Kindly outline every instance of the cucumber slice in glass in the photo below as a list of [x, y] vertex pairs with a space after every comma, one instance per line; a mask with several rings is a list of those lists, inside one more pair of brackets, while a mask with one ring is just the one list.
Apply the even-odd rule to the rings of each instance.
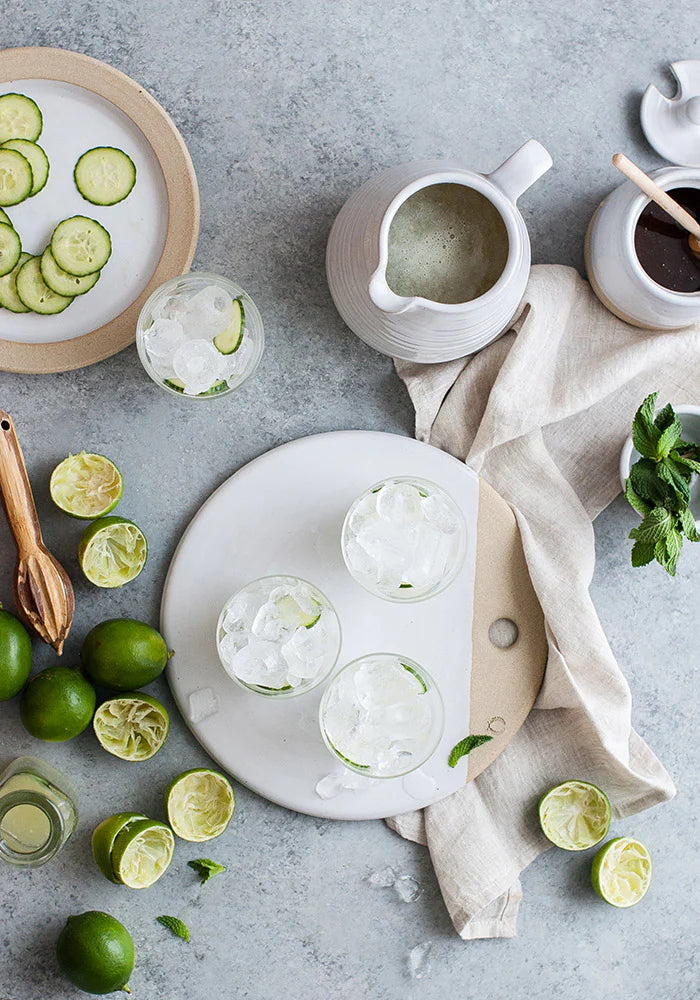
[[43, 121], [41, 111], [35, 102], [25, 95], [14, 93], [0, 95], [0, 143], [4, 142], [9, 139], [20, 138], [35, 142], [41, 133], [43, 125]]
[[49, 161], [44, 150], [34, 142], [24, 139], [11, 139], [1, 144], [1, 148], [12, 149], [24, 156], [31, 166], [33, 178], [33, 185], [29, 197], [33, 196], [43, 189], [46, 184], [49, 174]]
[[235, 352], [240, 345], [242, 340], [245, 321], [245, 317], [243, 305], [240, 298], [233, 299], [233, 313], [231, 321], [225, 330], [215, 336], [213, 342], [215, 347], [224, 355], [229, 355]]
[[111, 254], [111, 239], [108, 231], [95, 220], [77, 215], [60, 222], [52, 234], [50, 245], [52, 255], [58, 266], [69, 274], [82, 277], [100, 270], [105, 265]]
[[31, 254], [23, 252], [13, 270], [6, 275], [0, 278], [0, 305], [12, 312], [17, 313], [25, 313], [30, 311], [18, 297], [16, 289], [16, 277], [23, 264], [31, 258]]
[[22, 251], [20, 237], [11, 225], [0, 221], [0, 277], [9, 274], [15, 267], [19, 260]]
[[[229, 387], [226, 380], [219, 380], [207, 390], [197, 394], [200, 396], [212, 396], [227, 391]], [[184, 383], [176, 378], [164, 380], [164, 384], [173, 390], [184, 395]]]
[[74, 300], [70, 297], [64, 297], [53, 292], [44, 282], [41, 274], [39, 257], [30, 257], [21, 267], [16, 277], [16, 292], [22, 303], [30, 310], [39, 314], [50, 315], [60, 313]]
[[33, 185], [33, 176], [30, 163], [24, 156], [15, 150], [0, 147], [0, 206], [8, 206], [18, 204], [30, 195]]
[[100, 276], [101, 272], [97, 271], [85, 276], [76, 276], [63, 271], [55, 262], [49, 245], [45, 250], [41, 257], [40, 269], [43, 280], [52, 291], [59, 295], [73, 297], [84, 294], [94, 287]]
[[119, 148], [102, 146], [88, 150], [79, 158], [74, 169], [74, 180], [77, 188], [84, 199], [94, 204], [104, 206], [113, 205], [125, 199], [133, 189], [136, 179], [136, 168], [130, 157]]
[[12, 222], [6, 212], [0, 208], [0, 221], [6, 224], [11, 226]]

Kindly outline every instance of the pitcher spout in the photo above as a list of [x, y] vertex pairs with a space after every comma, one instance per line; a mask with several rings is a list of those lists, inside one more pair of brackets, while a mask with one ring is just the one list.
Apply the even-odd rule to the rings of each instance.
[[391, 314], [400, 314], [415, 308], [416, 302], [414, 297], [399, 296], [391, 290], [387, 282], [384, 267], [379, 267], [371, 277], [369, 285], [369, 295], [374, 305], [383, 312]]

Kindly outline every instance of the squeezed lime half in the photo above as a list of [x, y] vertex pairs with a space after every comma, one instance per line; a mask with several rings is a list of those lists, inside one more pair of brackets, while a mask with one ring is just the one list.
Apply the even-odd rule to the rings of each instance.
[[60, 510], [74, 518], [91, 520], [108, 514], [118, 504], [123, 492], [123, 478], [117, 466], [103, 455], [82, 451], [77, 454], [68, 456], [53, 471], [50, 481], [50, 494], [53, 501]]
[[111, 754], [125, 761], [139, 762], [151, 759], [165, 743], [170, 727], [170, 719], [166, 708], [154, 697], [140, 692], [122, 694], [108, 699], [99, 706], [93, 718], [93, 729], [101, 746]]
[[577, 780], [569, 780], [550, 789], [539, 801], [539, 819], [541, 828], [546, 837], [556, 846], [569, 851], [581, 851], [596, 845], [607, 835], [611, 819], [611, 807], [607, 796], [595, 785]]
[[165, 796], [166, 813], [171, 827], [180, 838], [192, 842], [203, 842], [217, 837], [225, 831], [233, 815], [235, 804], [234, 792], [228, 780], [221, 773], [205, 768], [187, 770], [176, 777], [167, 788]]
[[174, 849], [174, 837], [172, 831], [166, 824], [148, 819], [141, 819], [129, 824], [116, 836], [111, 852], [111, 863], [116, 879], [121, 883], [133, 889], [142, 889], [150, 887], [165, 873], [172, 860]]
[[78, 556], [80, 566], [87, 579], [96, 586], [103, 588], [116, 588], [122, 586], [136, 578], [142, 570], [146, 562], [148, 550], [146, 539], [140, 528], [129, 520], [116, 516], [108, 516], [97, 520], [87, 527], [79, 543]]
[[628, 908], [639, 902], [647, 892], [651, 883], [652, 873], [652, 862], [650, 854], [646, 847], [637, 840], [627, 837], [620, 837], [612, 840], [603, 845], [596, 854], [593, 862], [591, 876], [594, 889], [606, 902], [618, 908]]

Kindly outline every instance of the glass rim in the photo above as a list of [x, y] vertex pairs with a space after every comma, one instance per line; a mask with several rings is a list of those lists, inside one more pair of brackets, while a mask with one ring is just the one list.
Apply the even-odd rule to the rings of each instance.
[[14, 809], [23, 806], [30, 805], [40, 810], [46, 817], [49, 823], [50, 831], [44, 843], [31, 852], [14, 851], [7, 843], [6, 837], [0, 831], [0, 858], [5, 861], [18, 867], [37, 867], [51, 860], [60, 850], [65, 840], [66, 824], [60, 810], [51, 799], [32, 790], [16, 790], [0, 795], [0, 830], [5, 816]]
[[[324, 743], [329, 751], [336, 760], [355, 773], [370, 778], [382, 780], [403, 777], [419, 769], [431, 758], [438, 748], [444, 735], [445, 727], [445, 714], [444, 703], [440, 689], [429, 671], [412, 657], [392, 652], [372, 652], [356, 657], [341, 668], [328, 683], [320, 702], [318, 715], [320, 732]], [[388, 774], [375, 773], [370, 769], [355, 764], [343, 755], [333, 745], [327, 735], [323, 721], [323, 715], [331, 692], [336, 681], [349, 669], [366, 660], [381, 657], [391, 658], [405, 665], [404, 661], [414, 669], [426, 686], [427, 691], [434, 695], [433, 707], [437, 707], [438, 717], [433, 716], [433, 727], [437, 728], [437, 737], [431, 744], [428, 752], [415, 763], [406, 769]]]
[[[337, 665], [342, 647], [343, 638], [341, 621], [334, 605], [320, 587], [305, 578], [294, 574], [282, 573], [277, 574], [273, 573], [254, 578], [233, 592], [225, 602], [218, 617], [215, 636], [217, 656], [226, 675], [244, 690], [266, 698], [279, 699], [287, 699], [300, 696], [313, 690], [327, 680]], [[337, 646], [334, 658], [329, 668], [316, 678], [312, 679], [310, 684], [297, 686], [288, 690], [267, 688], [246, 682], [228, 670], [219, 652], [220, 634], [223, 630], [223, 620], [230, 603], [241, 593], [249, 587], [262, 582], [279, 579], [296, 581], [307, 585], [319, 594], [333, 614], [336, 621], [338, 632]]]
[[[227, 276], [208, 271], [189, 271], [172, 278], [157, 287], [145, 301], [137, 317], [135, 338], [138, 357], [146, 373], [153, 382], [163, 390], [180, 399], [202, 401], [212, 401], [227, 396], [243, 386], [256, 372], [264, 355], [265, 341], [264, 326], [260, 312], [254, 300], [247, 291]], [[225, 287], [227, 292], [234, 292], [232, 298], [245, 298], [245, 305], [250, 304], [255, 323], [251, 328], [256, 331], [253, 337], [254, 349], [250, 369], [237, 384], [215, 393], [191, 395], [170, 386], [156, 373], [148, 357], [144, 342], [145, 326], [145, 318], [159, 298], [164, 297], [181, 283], [202, 278], [206, 283], [219, 284]]]
[[[386, 477], [369, 486], [354, 499], [346, 513], [341, 530], [341, 552], [345, 566], [352, 579], [368, 593], [377, 598], [399, 605], [417, 603], [433, 598], [444, 592], [454, 581], [464, 566], [470, 535], [466, 517], [454, 498], [445, 488], [431, 480], [420, 476], [401, 475]], [[403, 596], [396, 592], [385, 594], [376, 589], [372, 588], [355, 575], [349, 564], [346, 554], [346, 546], [349, 535], [349, 520], [357, 505], [367, 496], [376, 492], [387, 483], [406, 482], [417, 485], [424, 485], [444, 496], [457, 513], [460, 525], [460, 540], [454, 566], [433, 588], [423, 593]]]

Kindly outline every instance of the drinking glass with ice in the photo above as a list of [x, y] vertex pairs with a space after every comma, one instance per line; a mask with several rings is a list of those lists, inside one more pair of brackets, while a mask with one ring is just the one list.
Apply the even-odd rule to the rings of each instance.
[[260, 578], [246, 585], [229, 599], [222, 610], [216, 630], [217, 651], [223, 667], [232, 679], [247, 689], [266, 696], [289, 697], [307, 692], [323, 681], [336, 664], [340, 649], [341, 636], [339, 620], [331, 603], [317, 587], [297, 577], [277, 575]]
[[323, 695], [319, 712], [321, 733], [330, 752], [348, 768], [369, 777], [388, 778], [407, 774], [424, 764], [436, 749], [443, 735], [444, 725], [443, 703], [438, 689], [427, 671], [414, 660], [397, 654], [373, 653], [356, 659], [341, 670], [331, 681]]
[[447, 492], [433, 482], [412, 477], [395, 477], [371, 486], [352, 504], [343, 524], [341, 546], [346, 565], [353, 578], [370, 592], [385, 599], [400, 602], [418, 601], [435, 595], [445, 589], [455, 578], [463, 564], [467, 541], [467, 529], [461, 510]]
[[154, 292], [145, 303], [137, 323], [137, 351], [146, 372], [161, 387], [181, 397], [200, 399], [217, 398], [234, 390], [253, 374], [263, 353], [264, 339], [262, 320], [254, 302], [239, 286], [222, 276], [201, 272], [193, 272], [168, 281]]

